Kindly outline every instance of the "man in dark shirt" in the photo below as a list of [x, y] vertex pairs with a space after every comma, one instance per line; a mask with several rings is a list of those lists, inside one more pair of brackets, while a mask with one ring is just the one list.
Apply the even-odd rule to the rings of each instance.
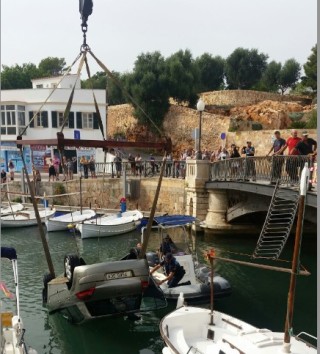
[[297, 144], [293, 150], [295, 152], [297, 151], [299, 155], [310, 155], [314, 156], [315, 153], [317, 149], [317, 142], [313, 139], [308, 137], [308, 132], [306, 131], [305, 130], [302, 134], [302, 140], [299, 142]]
[[270, 185], [271, 184], [275, 184], [277, 180], [281, 177], [282, 165], [283, 167], [284, 160], [282, 157], [278, 157], [276, 156], [283, 155], [284, 150], [286, 146], [286, 142], [282, 137], [281, 139], [281, 135], [279, 131], [275, 131], [274, 134], [275, 139], [271, 148], [266, 156], [269, 156], [272, 151], [273, 151], [272, 157], [273, 156], [274, 156], [272, 160], [271, 177]]
[[173, 252], [175, 247], [174, 243], [170, 237], [171, 236], [167, 235], [166, 236], [163, 240], [162, 244], [160, 246], [160, 259], [168, 253], [169, 253]]
[[160, 285], [165, 282], [168, 281], [168, 288], [172, 288], [178, 286], [178, 284], [183, 277], [185, 273], [185, 272], [184, 268], [183, 268], [172, 254], [173, 253], [167, 253], [164, 260], [159, 264], [154, 267], [150, 272], [150, 274], [151, 274], [161, 267], [165, 267], [166, 278], [165, 278], [157, 285]]
[[244, 164], [245, 170], [245, 180], [249, 181], [249, 177], [252, 177], [252, 181], [256, 181], [256, 172], [254, 159], [251, 158], [255, 155], [255, 149], [252, 145], [252, 143], [251, 141], [247, 141], [247, 145], [243, 150], [244, 154], [249, 158], [245, 160], [245, 166]]

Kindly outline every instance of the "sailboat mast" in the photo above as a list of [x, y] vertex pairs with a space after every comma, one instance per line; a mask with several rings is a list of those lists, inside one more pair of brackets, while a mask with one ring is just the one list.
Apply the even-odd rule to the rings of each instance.
[[301, 174], [300, 188], [300, 192], [297, 222], [294, 247], [292, 265], [290, 283], [288, 295], [287, 308], [286, 319], [285, 323], [284, 344], [284, 352], [290, 353], [290, 339], [292, 328], [293, 317], [294, 303], [296, 284], [296, 279], [299, 272], [300, 262], [300, 255], [302, 236], [303, 226], [305, 207], [305, 201], [310, 172], [309, 173], [308, 163], [306, 163]]

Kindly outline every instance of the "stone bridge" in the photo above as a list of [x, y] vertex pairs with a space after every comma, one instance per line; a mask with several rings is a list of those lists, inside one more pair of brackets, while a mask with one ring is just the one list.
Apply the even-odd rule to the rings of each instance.
[[[251, 215], [251, 224], [255, 223], [256, 214], [261, 212], [265, 214], [268, 210], [275, 187], [275, 183], [279, 178], [281, 187], [290, 194], [293, 189], [299, 188], [299, 174], [306, 161], [311, 168], [311, 160], [305, 156], [276, 156], [274, 157], [252, 157], [231, 159], [215, 162], [187, 160], [186, 177], [186, 212], [204, 221], [204, 227], [219, 230], [238, 229], [239, 225], [235, 226], [232, 221], [241, 221], [241, 217]], [[307, 193], [305, 219], [313, 224], [317, 223], [317, 195], [316, 184], [314, 183], [311, 190]]]

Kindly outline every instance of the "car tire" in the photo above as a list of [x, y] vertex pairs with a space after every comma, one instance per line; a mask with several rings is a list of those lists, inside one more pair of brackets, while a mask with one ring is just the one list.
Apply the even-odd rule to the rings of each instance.
[[69, 289], [70, 289], [72, 284], [73, 278], [74, 269], [78, 266], [80, 265], [80, 260], [78, 256], [76, 255], [66, 255], [64, 258], [64, 275], [67, 279], [68, 280], [67, 284]]
[[46, 304], [47, 302], [48, 288], [48, 284], [54, 277], [49, 273], [45, 273], [43, 277], [43, 285], [42, 296], [43, 304]]

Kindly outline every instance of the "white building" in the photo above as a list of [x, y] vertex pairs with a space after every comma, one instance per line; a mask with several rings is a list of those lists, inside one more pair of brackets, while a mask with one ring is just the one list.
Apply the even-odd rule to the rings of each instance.
[[[78, 76], [74, 74], [70, 74], [63, 78], [61, 76], [57, 77], [43, 78], [32, 80], [33, 89], [1, 90], [1, 168], [5, 167], [10, 159], [14, 160], [18, 172], [21, 169], [22, 165], [15, 142], [17, 136], [21, 134], [27, 125], [30, 124], [23, 135], [22, 139], [30, 140], [35, 139], [35, 146], [31, 146], [31, 151], [29, 148], [30, 164], [34, 162], [37, 167], [46, 171], [48, 162], [48, 150], [51, 150], [51, 159], [55, 151], [53, 147], [49, 148], [44, 146], [37, 145], [36, 141], [39, 139], [45, 139], [56, 138], [58, 133], [61, 129], [63, 122], [63, 115], [74, 84]], [[80, 84], [80, 80], [78, 80], [75, 88], [73, 101], [68, 120], [63, 130], [65, 138], [79, 138], [85, 140], [102, 140], [102, 134], [99, 128], [98, 121], [94, 105], [92, 90], [88, 89], [81, 89]], [[94, 90], [95, 95], [99, 108], [105, 133], [106, 131], [106, 90]], [[76, 150], [71, 148], [68, 156], [76, 156]], [[47, 101], [32, 122], [33, 117], [46, 100]], [[34, 159], [35, 156], [40, 156], [44, 154], [43, 161], [39, 158]], [[26, 149], [26, 155], [28, 155], [28, 149]], [[47, 99], [51, 92], [52, 95]], [[57, 89], [52, 93], [55, 87]]]

